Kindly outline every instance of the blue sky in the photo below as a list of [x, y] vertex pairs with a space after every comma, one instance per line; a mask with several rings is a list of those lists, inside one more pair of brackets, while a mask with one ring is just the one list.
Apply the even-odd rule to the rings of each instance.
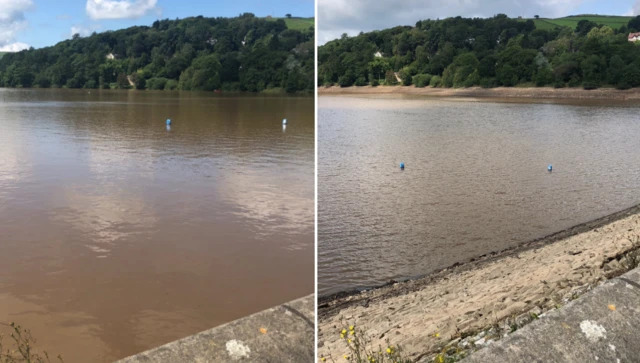
[[230, 1], [199, 0], [24, 0], [0, 0], [0, 51], [17, 51], [29, 46], [37, 48], [53, 45], [60, 41], [70, 38], [74, 31], [84, 36], [96, 31], [114, 30], [137, 25], [150, 25], [157, 19], [173, 19], [201, 15], [209, 17], [224, 16], [232, 17], [245, 12], [250, 12], [260, 16], [283, 16], [289, 12], [294, 16], [310, 17], [314, 15], [314, 0], [252, 0]]
[[553, 18], [579, 14], [592, 13], [607, 15], [640, 15], [640, 0], [401, 0], [318, 0], [318, 43], [323, 44], [330, 40], [338, 38], [342, 34], [356, 35], [361, 31], [365, 32], [393, 27], [399, 25], [414, 25], [418, 20], [443, 18], [455, 16], [472, 17], [490, 17], [501, 12], [512, 17], [522, 16], [527, 18], [536, 15]]

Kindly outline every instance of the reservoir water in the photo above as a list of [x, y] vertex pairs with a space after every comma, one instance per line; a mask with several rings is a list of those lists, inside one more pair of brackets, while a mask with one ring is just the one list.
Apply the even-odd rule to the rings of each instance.
[[[52, 357], [61, 353], [66, 362], [109, 362], [314, 292], [314, 98], [200, 93], [78, 90], [0, 90], [0, 323], [13, 321], [32, 331], [38, 349], [45, 349]], [[169, 130], [166, 125], [166, 118], [173, 119]], [[282, 125], [283, 117], [289, 121], [285, 130]]]
[[[423, 275], [490, 252], [499, 251], [632, 206], [640, 202], [640, 104], [585, 101], [557, 102], [538, 100], [504, 100], [444, 99], [394, 95], [390, 96], [340, 97], [320, 96], [318, 102], [318, 293], [322, 295]], [[553, 164], [553, 172], [546, 171], [549, 164]]]

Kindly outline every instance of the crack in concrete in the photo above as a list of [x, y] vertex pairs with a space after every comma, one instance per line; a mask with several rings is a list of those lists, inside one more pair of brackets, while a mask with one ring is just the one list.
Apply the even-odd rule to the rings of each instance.
[[623, 277], [618, 277], [617, 279], [621, 280], [639, 289], [640, 289], [640, 284], [637, 283], [633, 281]]
[[310, 327], [314, 332], [315, 334], [315, 325], [312, 321], [299, 311], [298, 310], [287, 305], [282, 305], [282, 307], [304, 320]]

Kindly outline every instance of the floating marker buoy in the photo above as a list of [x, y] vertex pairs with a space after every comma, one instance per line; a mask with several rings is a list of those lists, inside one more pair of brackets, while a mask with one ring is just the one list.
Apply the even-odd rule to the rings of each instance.
[[549, 164], [547, 169], [548, 169], [549, 172], [552, 172], [553, 167], [551, 166], [553, 165]]
[[403, 170], [404, 170], [405, 166], [404, 163], [400, 163], [400, 169]]
[[166, 125], [166, 130], [169, 131], [171, 130], [171, 126], [170, 125]]
[[283, 124], [282, 128], [283, 130], [284, 133], [286, 130], [286, 126], [287, 128], [286, 124]]
[[171, 119], [167, 119], [166, 121], [166, 125], [169, 126], [171, 125]]
[[286, 125], [287, 123], [287, 119], [283, 119], [282, 123], [284, 124], [282, 125]]

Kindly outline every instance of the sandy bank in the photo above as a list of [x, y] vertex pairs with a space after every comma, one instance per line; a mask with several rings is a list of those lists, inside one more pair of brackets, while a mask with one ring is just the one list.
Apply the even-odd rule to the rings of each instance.
[[333, 87], [318, 87], [318, 95], [396, 94], [423, 95], [437, 97], [461, 97], [484, 98], [533, 98], [546, 99], [589, 99], [612, 100], [640, 100], [640, 89], [620, 90], [609, 88], [602, 88], [594, 90], [585, 90], [581, 88], [563, 88], [557, 89], [549, 87], [535, 88], [509, 88], [505, 87], [493, 88], [488, 89], [477, 87], [459, 89], [445, 88], [433, 88], [429, 87], [421, 88], [417, 88], [413, 86], [382, 86], [374, 87], [368, 86], [343, 88], [335, 86]]
[[363, 292], [342, 293], [320, 299], [318, 308], [319, 354], [341, 357], [347, 350], [338, 333], [342, 319], [364, 328], [371, 336], [373, 346], [384, 345], [387, 338], [394, 344], [403, 346], [405, 352], [414, 359], [427, 356], [440, 350], [452, 340], [504, 323], [533, 311], [537, 314], [558, 307], [605, 280], [628, 271], [626, 253], [640, 247], [640, 205], [615, 214], [571, 228], [513, 249], [480, 258], [475, 261], [447, 269], [425, 278], [389, 285]]

